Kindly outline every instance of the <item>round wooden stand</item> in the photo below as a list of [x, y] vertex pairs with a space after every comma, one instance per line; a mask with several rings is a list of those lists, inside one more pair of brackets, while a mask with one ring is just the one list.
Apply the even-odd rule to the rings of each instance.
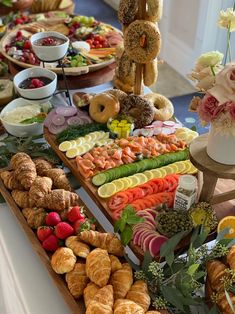
[[200, 136], [193, 140], [189, 147], [190, 151], [190, 159], [193, 164], [203, 173], [203, 183], [201, 192], [199, 200], [204, 201], [210, 202], [212, 204], [216, 204], [224, 202], [230, 200], [235, 199], [235, 190], [231, 190], [231, 191], [214, 196], [214, 193], [218, 178], [229, 179], [235, 180], [235, 166], [230, 166], [221, 164], [213, 160], [207, 155], [206, 148], [207, 144], [208, 134], [205, 134]]

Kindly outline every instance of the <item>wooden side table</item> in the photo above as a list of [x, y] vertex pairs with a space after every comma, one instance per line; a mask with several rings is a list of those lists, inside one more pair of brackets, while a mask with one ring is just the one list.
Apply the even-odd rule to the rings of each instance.
[[207, 144], [208, 134], [204, 134], [193, 140], [189, 147], [190, 153], [190, 159], [194, 166], [198, 168], [203, 174], [203, 183], [202, 188], [199, 199], [201, 201], [206, 201], [212, 204], [216, 204], [224, 202], [230, 200], [235, 199], [235, 189], [218, 195], [214, 195], [215, 188], [218, 180], [218, 178], [229, 179], [235, 180], [235, 166], [225, 165], [219, 163], [214, 161], [207, 155], [206, 148]]

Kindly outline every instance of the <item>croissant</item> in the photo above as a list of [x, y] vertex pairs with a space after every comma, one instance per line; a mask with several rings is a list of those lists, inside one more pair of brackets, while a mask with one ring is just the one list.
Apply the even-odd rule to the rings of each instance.
[[[234, 314], [234, 313], [230, 306], [228, 302], [224, 291], [222, 291], [218, 293], [217, 302], [217, 304], [219, 308], [221, 313], [228, 314]], [[230, 296], [231, 301], [232, 301], [233, 306], [235, 306], [235, 297], [233, 293], [228, 292]]]
[[227, 269], [226, 265], [221, 262], [218, 260], [213, 260], [207, 263], [207, 270], [209, 281], [212, 288], [213, 286], [213, 290], [218, 291], [223, 287], [223, 283], [222, 283], [221, 279], [227, 275], [225, 271]]
[[19, 207], [24, 208], [30, 207], [29, 196], [29, 192], [27, 191], [13, 190], [11, 193], [12, 196], [15, 202]]
[[143, 308], [145, 312], [147, 311], [150, 305], [151, 301], [148, 291], [147, 284], [142, 280], [137, 280], [131, 287], [126, 296], [126, 299], [128, 299], [138, 304]]
[[99, 290], [95, 295], [93, 299], [94, 300], [91, 300], [86, 311], [86, 314], [105, 314], [103, 313], [112, 314], [113, 313], [113, 309], [112, 311], [114, 301], [113, 294], [113, 288], [111, 285], [107, 285], [100, 289]]
[[17, 180], [21, 183], [26, 190], [28, 190], [31, 186], [37, 175], [36, 171], [36, 167], [33, 161], [32, 160], [27, 154], [23, 153], [16, 153], [11, 159], [11, 165], [13, 169], [14, 171], [15, 169], [15, 176]]
[[49, 169], [45, 171], [45, 175], [51, 178], [53, 182], [53, 186], [58, 189], [63, 189], [69, 191], [73, 190], [72, 189], [68, 179], [67, 178], [65, 173], [62, 169], [54, 168], [53, 169]]
[[39, 177], [38, 175], [34, 181], [29, 191], [29, 201], [31, 206], [34, 207], [32, 206], [40, 207], [43, 202], [44, 197], [51, 192], [52, 185], [52, 181], [50, 178], [46, 177]]
[[2, 172], [1, 172], [0, 176], [3, 181], [4, 184], [7, 189], [12, 190], [16, 189], [19, 190], [24, 190], [24, 188], [20, 183], [15, 177], [15, 175], [14, 171], [4, 171]]
[[77, 263], [76, 263], [73, 270], [67, 273], [65, 277], [66, 282], [67, 282], [70, 293], [76, 298], [80, 298], [83, 294], [83, 292], [89, 281], [89, 279], [86, 274], [86, 269], [85, 264]]
[[65, 243], [68, 248], [72, 249], [72, 250], [75, 255], [84, 258], [86, 258], [90, 252], [90, 249], [88, 245], [84, 243], [79, 241], [77, 236], [71, 236], [67, 238]]
[[92, 282], [90, 282], [84, 290], [83, 295], [86, 308], [87, 308], [91, 300], [93, 300], [94, 297], [100, 288], [95, 284]]
[[48, 170], [53, 168], [52, 164], [46, 160], [39, 158], [35, 160], [34, 159], [34, 163], [36, 167], [36, 171], [39, 176], [45, 176], [45, 172]]
[[114, 305], [114, 314], [143, 314], [145, 313], [142, 307], [137, 304], [134, 302], [130, 300], [122, 299], [117, 299]]
[[109, 256], [107, 251], [99, 248], [92, 250], [87, 257], [86, 262], [86, 272], [91, 281], [98, 285], [100, 287], [107, 285], [111, 272], [111, 264]]
[[50, 193], [45, 196], [40, 204], [40, 206], [48, 209], [59, 211], [61, 211], [70, 207], [78, 204], [78, 202], [79, 196], [75, 193], [71, 192], [61, 189], [55, 189], [57, 190], [52, 190]]
[[122, 269], [118, 270], [112, 274], [110, 282], [113, 286], [114, 290], [114, 299], [116, 300], [125, 298], [133, 283], [133, 276], [132, 269], [128, 263], [124, 263], [122, 266]]
[[162, 314], [158, 311], [147, 311], [146, 314]]
[[51, 260], [51, 265], [53, 269], [56, 273], [61, 274], [67, 273], [73, 270], [76, 263], [76, 257], [71, 249], [63, 247], [59, 247], [53, 254]]
[[85, 231], [81, 232], [79, 236], [80, 240], [84, 241], [84, 242], [96, 247], [107, 250], [108, 252], [109, 253], [118, 256], [123, 256], [124, 252], [123, 247], [120, 241], [114, 234], [110, 233], [101, 233], [97, 231], [89, 230], [91, 231]]
[[45, 210], [42, 208], [24, 208], [22, 211], [23, 214], [27, 221], [27, 222], [31, 228], [36, 229], [41, 226], [45, 224], [45, 219], [47, 214]]
[[111, 272], [113, 273], [118, 270], [122, 268], [122, 264], [121, 263], [117, 257], [113, 255], [109, 255], [109, 256], [111, 263]]
[[227, 255], [227, 261], [231, 269], [235, 269], [235, 246], [232, 246], [228, 254]]

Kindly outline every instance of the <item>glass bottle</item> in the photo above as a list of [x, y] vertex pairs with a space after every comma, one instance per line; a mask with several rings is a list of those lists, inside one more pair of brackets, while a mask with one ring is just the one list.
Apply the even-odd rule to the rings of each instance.
[[197, 195], [197, 178], [191, 175], [181, 175], [179, 179], [179, 183], [176, 191], [174, 203], [174, 208], [177, 209], [184, 210], [188, 210], [191, 206], [195, 204]]

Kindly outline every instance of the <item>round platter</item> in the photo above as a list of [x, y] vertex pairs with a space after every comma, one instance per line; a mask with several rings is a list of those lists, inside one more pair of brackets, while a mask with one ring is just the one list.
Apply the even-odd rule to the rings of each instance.
[[[14, 40], [16, 35], [19, 30], [24, 32], [25, 36], [29, 37], [37, 32], [44, 31], [56, 31], [60, 32], [68, 37], [69, 32], [69, 28], [66, 24], [66, 19], [58, 18], [44, 18], [44, 19], [15, 27], [11, 30], [8, 30], [1, 40], [0, 45], [0, 50], [3, 55], [11, 62], [23, 68], [29, 68], [40, 65], [33, 65], [19, 60], [11, 55], [8, 54], [5, 48], [7, 44], [8, 45]], [[104, 58], [104, 60], [98, 63], [90, 64], [85, 66], [71, 67], [64, 67], [66, 75], [76, 76], [99, 70], [115, 62], [114, 53], [113, 52], [112, 57]], [[104, 29], [108, 32], [113, 32], [119, 34], [119, 37], [122, 33], [117, 29], [116, 29], [110, 25], [100, 22], [99, 21], [99, 26]], [[45, 67], [53, 71], [58, 74], [62, 74], [62, 68], [56, 67], [53, 63], [49, 64], [45, 63]], [[77, 39], [70, 37], [71, 42]], [[116, 46], [112, 45], [112, 49]]]

